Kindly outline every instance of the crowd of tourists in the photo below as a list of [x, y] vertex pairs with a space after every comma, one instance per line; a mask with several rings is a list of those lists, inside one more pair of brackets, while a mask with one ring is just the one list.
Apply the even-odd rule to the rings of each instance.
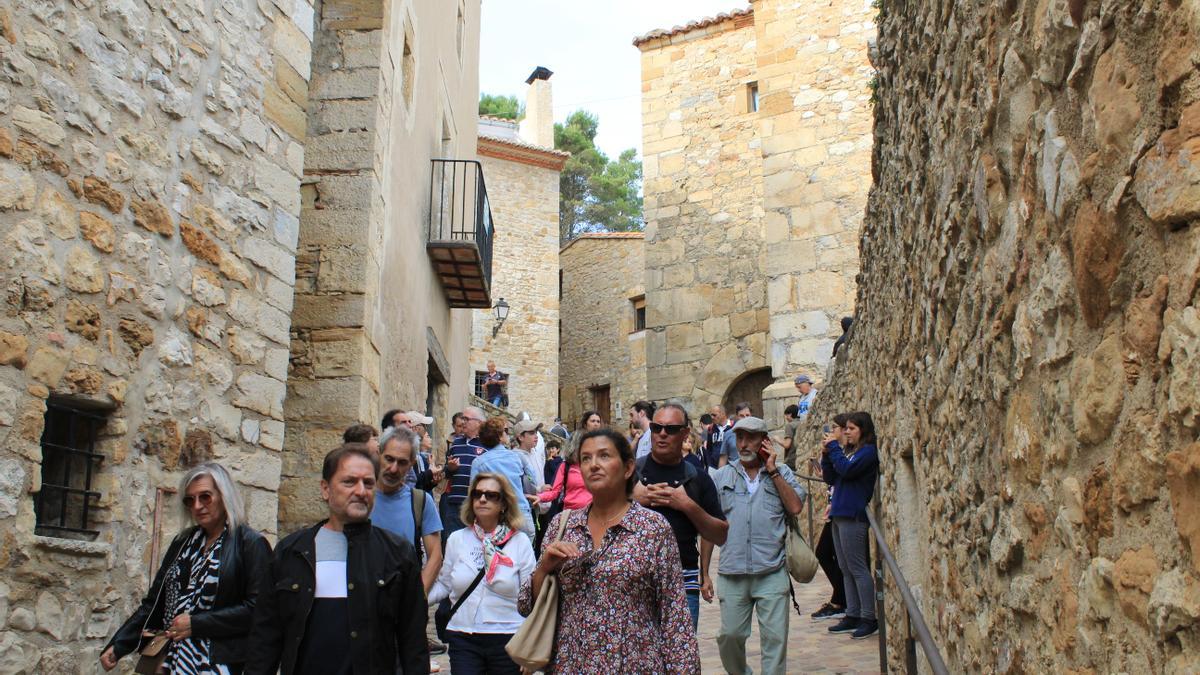
[[[792, 585], [785, 550], [789, 524], [809, 496], [799, 475], [818, 471], [832, 494], [816, 553], [834, 590], [830, 601], [811, 617], [841, 619], [828, 630], [864, 638], [876, 632], [865, 513], [879, 468], [873, 423], [867, 413], [835, 415], [805, 468], [795, 433], [816, 394], [808, 377], [796, 378], [800, 400], [786, 411], [785, 439], [773, 438], [768, 424], [746, 403], [737, 405], [732, 420], [716, 405], [695, 424], [680, 403], [639, 401], [630, 408], [630, 430], [612, 428], [595, 410], [583, 413], [573, 433], [555, 419], [555, 439], [523, 414], [515, 422], [471, 406], [454, 415], [442, 465], [437, 463], [430, 418], [420, 411], [388, 410], [378, 430], [367, 424], [352, 425], [324, 459], [318, 487], [327, 510], [322, 521], [283, 537], [273, 551], [264, 537], [249, 526], [235, 478], [220, 463], [206, 462], [186, 472], [178, 494], [188, 523], [165, 550], [146, 596], [101, 652], [100, 663], [108, 671], [126, 654], [139, 657], [138, 672], [309, 675], [431, 672], [431, 654], [446, 651], [454, 674], [493, 673], [697, 673], [700, 669], [697, 630], [702, 603], [720, 599], [717, 649], [726, 672], [749, 673], [746, 645], [754, 611], [759, 619], [762, 673], [785, 673]], [[437, 640], [426, 637], [431, 606]], [[720, 549], [715, 577], [709, 568], [716, 547]]]

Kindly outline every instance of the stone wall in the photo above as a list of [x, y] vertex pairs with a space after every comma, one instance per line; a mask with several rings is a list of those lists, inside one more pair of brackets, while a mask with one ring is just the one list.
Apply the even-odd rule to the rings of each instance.
[[430, 159], [474, 159], [477, 121], [479, 0], [465, 3], [460, 28], [458, 3], [422, 0], [367, 4], [358, 0], [324, 0], [314, 47], [316, 56], [307, 112], [308, 146], [297, 271], [297, 295], [287, 404], [288, 434], [283, 473], [287, 479], [281, 492], [280, 528], [287, 531], [317, 521], [325, 512], [316, 480], [324, 454], [340, 443], [343, 428], [359, 421], [376, 425], [387, 408], [426, 410], [435, 418], [434, 436], [441, 437], [449, 430], [450, 414], [461, 407], [471, 384], [468, 360], [471, 312], [451, 309], [425, 249], [430, 215]]
[[646, 222], [647, 396], [656, 400], [674, 398], [703, 407], [720, 401], [731, 383], [744, 372], [769, 365], [767, 283], [761, 272], [764, 263], [761, 142], [756, 117], [747, 107], [749, 83], [755, 80], [756, 55], [752, 13], [700, 29], [642, 42], [644, 209]]
[[[208, 2], [74, 1], [36, 0], [0, 5], [0, 283], [7, 299], [0, 321], [0, 656], [0, 672], [73, 673], [96, 661], [100, 648], [141, 597], [148, 583], [157, 491], [175, 487], [183, 469], [209, 457], [230, 466], [246, 498], [250, 524], [274, 536], [284, 426], [283, 417], [304, 127], [289, 116], [309, 78], [313, 7], [295, 0]], [[106, 419], [99, 433], [91, 488], [99, 493], [84, 525], [94, 536], [35, 528], [35, 495], [62, 477], [41, 475], [58, 454], [41, 446], [48, 404], [80, 406]], [[163, 547], [179, 527], [177, 497], [167, 493], [157, 542]], [[78, 455], [72, 484], [82, 487], [86, 472]]]
[[[948, 662], [956, 672], [1196, 672], [1200, 667], [1200, 489], [1199, 396], [1200, 177], [1194, 160], [1200, 144], [1200, 7], [1194, 1], [1149, 3], [1040, 2], [968, 3], [923, 0], [881, 3], [873, 187], [863, 233], [857, 324], [833, 383], [818, 396], [814, 425], [838, 409], [872, 410], [882, 439], [884, 527]], [[899, 596], [888, 589], [889, 649], [897, 656], [902, 618]]]
[[868, 43], [875, 38], [874, 10], [868, 2], [800, 2], [796, 0], [754, 0], [754, 9], [762, 164], [765, 257], [763, 273], [768, 279], [772, 371], [789, 387], [792, 373], [803, 372], [818, 378], [831, 356], [831, 340], [841, 334], [840, 317], [853, 314], [859, 233], [870, 185], [871, 120], [870, 87], [873, 70], [868, 59]]
[[566, 157], [480, 136], [479, 145], [495, 225], [492, 292], [494, 301], [503, 298], [510, 306], [510, 314], [497, 335], [493, 336], [494, 310], [475, 310], [473, 343], [470, 358], [472, 371], [484, 371], [489, 360], [495, 360], [498, 370], [508, 374], [507, 392], [510, 412], [528, 411], [534, 420], [549, 423], [558, 415], [559, 326], [558, 267], [559, 229], [559, 171]]
[[559, 369], [561, 417], [569, 427], [576, 428], [581, 412], [596, 407], [592, 387], [608, 385], [613, 414], [618, 422], [633, 403], [647, 397], [646, 364], [646, 330], [635, 331], [633, 300], [646, 294], [640, 273], [644, 268], [644, 241], [641, 233], [596, 233], [581, 235], [567, 244], [560, 253], [561, 280], [561, 345]]
[[874, 34], [873, 11], [866, 2], [803, 3], [792, 0], [756, 0], [751, 7], [636, 39], [642, 55], [649, 331], [647, 349], [651, 398], [679, 398], [700, 408], [727, 398], [743, 375], [768, 372], [782, 383], [798, 372], [821, 374], [840, 330], [839, 317], [853, 313], [858, 234], [870, 181], [868, 155], [871, 144], [868, 45]]

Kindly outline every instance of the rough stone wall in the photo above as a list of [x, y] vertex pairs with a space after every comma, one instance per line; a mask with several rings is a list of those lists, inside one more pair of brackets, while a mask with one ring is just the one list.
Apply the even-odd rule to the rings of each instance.
[[[0, 5], [0, 283], [7, 299], [0, 323], [0, 621], [0, 672], [79, 673], [136, 604], [147, 587], [156, 489], [175, 487], [183, 469], [209, 457], [230, 466], [246, 498], [250, 524], [273, 535], [275, 528], [299, 196], [303, 135], [286, 116], [281, 81], [302, 89], [309, 73], [312, 6], [295, 0], [207, 2], [75, 1], [38, 0]], [[86, 524], [100, 533], [92, 539], [35, 531], [34, 500], [42, 485], [42, 438], [47, 400], [91, 405], [108, 417], [98, 443], [93, 489], [101, 493]], [[177, 497], [166, 494], [161, 545], [178, 530]]]
[[870, 183], [871, 126], [870, 81], [873, 74], [868, 58], [868, 42], [875, 38], [874, 9], [867, 2], [803, 2], [796, 0], [757, 0], [753, 2], [760, 101], [758, 115], [761, 138], [765, 257], [763, 272], [768, 280], [772, 372], [790, 388], [792, 375], [800, 371], [819, 378], [830, 358], [832, 341], [841, 333], [839, 318], [852, 314], [858, 263], [858, 239]]
[[591, 409], [596, 404], [589, 388], [608, 384], [614, 415], [619, 417], [635, 402], [647, 397], [646, 362], [646, 331], [634, 331], [634, 311], [631, 300], [646, 293], [639, 272], [644, 269], [644, 241], [640, 233], [582, 234], [562, 249], [559, 260], [562, 272], [561, 317], [562, 336], [559, 367], [561, 416], [565, 423], [574, 428], [584, 410]]
[[508, 374], [509, 411], [527, 411], [535, 421], [551, 422], [558, 414], [559, 324], [558, 270], [559, 226], [559, 171], [506, 159], [484, 156], [482, 160], [495, 225], [492, 292], [494, 301], [502, 297], [511, 307], [509, 317], [493, 338], [494, 310], [474, 310], [471, 371], [485, 370], [488, 360], [495, 360], [498, 370]]
[[[1195, 1], [1146, 3], [1022, 1], [983, 4], [925, 0], [881, 3], [873, 187], [862, 239], [858, 323], [831, 385], [816, 399], [815, 425], [839, 408], [872, 410], [882, 439], [884, 527], [952, 669], [961, 672], [1196, 672], [1200, 667], [1200, 446], [1198, 432], [1200, 237], [1200, 177], [1195, 160], [1200, 143], [1200, 6]], [[902, 607], [893, 588], [888, 592], [889, 648], [898, 655]]]
[[[461, 43], [456, 39], [458, 4], [429, 0], [398, 1], [326, 0], [322, 4], [314, 49], [317, 56], [307, 112], [308, 146], [297, 271], [297, 297], [287, 404], [288, 434], [281, 493], [280, 526], [285, 532], [316, 521], [326, 512], [315, 481], [323, 456], [340, 442], [343, 428], [358, 421], [376, 424], [387, 408], [430, 410], [439, 438], [449, 427], [449, 414], [459, 408], [470, 386], [468, 359], [471, 312], [451, 310], [425, 249], [429, 219], [431, 158], [474, 158], [478, 89], [479, 0], [466, 3]], [[430, 361], [446, 366], [431, 394], [428, 378]]]
[[702, 407], [720, 401], [730, 384], [744, 372], [769, 365], [767, 285], [761, 272], [763, 265], [761, 154], [755, 115], [747, 110], [747, 84], [756, 78], [753, 23], [729, 19], [708, 28], [642, 43], [644, 210], [646, 222], [647, 377], [649, 397], [656, 400], [675, 398]]

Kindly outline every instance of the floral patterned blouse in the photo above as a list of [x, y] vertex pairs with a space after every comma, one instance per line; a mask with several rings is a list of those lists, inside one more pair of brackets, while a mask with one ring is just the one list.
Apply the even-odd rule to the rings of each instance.
[[[623, 518], [606, 532], [601, 548], [596, 551], [586, 523], [589, 508], [555, 516], [546, 532], [556, 534], [563, 515], [569, 516], [563, 540], [576, 544], [583, 555], [564, 564], [559, 572], [560, 592], [559, 623], [554, 655], [544, 672], [571, 675], [579, 673], [603, 673], [609, 675], [668, 675], [700, 673], [698, 646], [686, 603], [676, 539], [665, 517], [634, 502]], [[533, 608], [532, 578], [523, 582], [518, 604], [519, 611], [526, 616]], [[549, 535], [543, 543], [543, 549], [555, 540]]]

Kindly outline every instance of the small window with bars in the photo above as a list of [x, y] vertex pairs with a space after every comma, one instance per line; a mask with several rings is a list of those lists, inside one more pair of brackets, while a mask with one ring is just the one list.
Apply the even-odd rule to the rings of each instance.
[[636, 332], [646, 330], [646, 304], [644, 296], [640, 296], [630, 300], [634, 313], [633, 330], [630, 332]]
[[95, 451], [97, 439], [107, 420], [105, 410], [88, 408], [71, 401], [50, 399], [47, 403], [44, 429], [41, 441], [42, 455], [41, 490], [34, 496], [37, 534], [52, 536], [95, 535], [99, 532], [91, 526], [95, 507], [100, 495], [92, 486], [103, 456]]
[[482, 371], [476, 370], [474, 376], [474, 390], [475, 396], [482, 399], [486, 399], [486, 393], [485, 382], [487, 374], [487, 371]]

